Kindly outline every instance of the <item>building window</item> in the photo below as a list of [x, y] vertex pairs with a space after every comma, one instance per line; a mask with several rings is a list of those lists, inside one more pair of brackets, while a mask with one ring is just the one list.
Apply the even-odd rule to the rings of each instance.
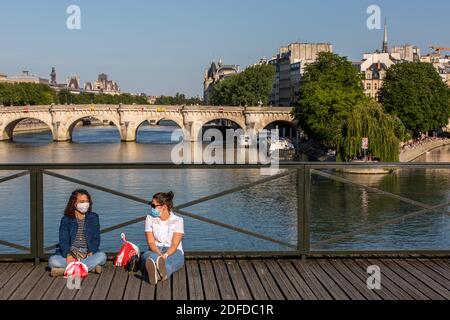
[[371, 88], [371, 83], [367, 83], [367, 90], [370, 90]]
[[377, 90], [378, 90], [378, 86], [376, 82], [374, 85], [374, 89]]

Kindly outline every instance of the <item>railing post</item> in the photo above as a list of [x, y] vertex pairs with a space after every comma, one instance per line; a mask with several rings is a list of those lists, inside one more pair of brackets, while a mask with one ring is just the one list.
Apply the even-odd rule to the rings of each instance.
[[303, 221], [304, 219], [303, 230], [303, 249], [308, 255], [310, 252], [310, 233], [311, 201], [311, 168], [309, 165], [305, 165], [303, 170], [304, 174], [304, 191], [303, 212], [304, 216]]
[[44, 254], [44, 245], [43, 241], [44, 235], [43, 236], [44, 230], [43, 229], [44, 225], [43, 208], [43, 173], [42, 169], [31, 169], [30, 172], [30, 240], [31, 254], [36, 264], [40, 264], [40, 259]]
[[297, 231], [297, 248], [301, 255], [303, 260], [305, 259], [310, 250], [309, 225], [309, 217], [310, 195], [310, 168], [304, 165], [303, 164], [302, 168], [297, 169], [297, 200], [298, 198], [297, 209], [298, 216], [297, 218], [298, 222]]

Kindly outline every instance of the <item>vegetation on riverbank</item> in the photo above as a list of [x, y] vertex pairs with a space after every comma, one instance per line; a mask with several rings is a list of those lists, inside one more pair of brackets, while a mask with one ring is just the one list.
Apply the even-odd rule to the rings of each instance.
[[118, 95], [83, 93], [76, 94], [66, 90], [62, 90], [57, 92], [45, 84], [21, 83], [14, 84], [10, 83], [0, 83], [0, 105], [9, 106], [39, 105], [62, 104], [120, 104], [118, 103], [127, 104], [148, 104], [147, 98], [144, 96], [136, 96], [125, 93]]
[[380, 101], [387, 112], [398, 116], [415, 139], [422, 134], [430, 131], [434, 131], [447, 126], [450, 116], [450, 90], [433, 66], [431, 63], [409, 63], [405, 62], [393, 66], [387, 70], [386, 77], [380, 92]]
[[332, 53], [320, 53], [316, 62], [307, 66], [300, 92], [300, 102], [294, 109], [293, 114], [298, 121], [300, 126], [308, 136], [314, 137], [326, 149], [332, 149], [337, 151], [337, 161], [345, 161], [363, 154], [362, 145], [362, 137], [369, 137], [369, 148], [367, 152], [386, 162], [393, 162], [398, 161], [399, 151], [399, 144], [405, 133], [404, 127], [399, 119], [386, 113], [379, 103], [365, 96], [361, 83], [361, 73], [345, 58]]
[[243, 106], [247, 105], [251, 106], [262, 105], [268, 105], [270, 96], [275, 78], [275, 67], [271, 65], [260, 65], [256, 66], [250, 67], [240, 73], [227, 78], [215, 85], [211, 98], [211, 105], [236, 106]]

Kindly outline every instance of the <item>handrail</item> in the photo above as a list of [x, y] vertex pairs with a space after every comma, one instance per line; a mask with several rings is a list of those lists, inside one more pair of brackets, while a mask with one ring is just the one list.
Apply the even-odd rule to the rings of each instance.
[[[250, 183], [240, 187], [231, 189], [206, 197], [195, 200], [184, 204], [178, 205], [173, 208], [173, 211], [185, 216], [201, 221], [255, 237], [288, 247], [295, 249], [296, 246], [270, 237], [259, 234], [243, 228], [240, 228], [214, 220], [210, 219], [181, 210], [182, 209], [207, 201], [214, 199], [261, 184], [290, 175], [291, 173], [282, 173]], [[150, 201], [137, 197], [133, 196], [107, 188], [97, 185], [48, 171], [44, 171], [45, 174], [64, 180], [82, 185], [115, 195], [134, 201], [148, 205], [150, 205]], [[135, 219], [104, 229], [100, 232], [105, 233], [137, 223], [145, 220], [145, 217]], [[44, 250], [56, 249], [56, 245], [52, 245]]]
[[[324, 251], [315, 251], [320, 247], [349, 238], [361, 233], [377, 229], [444, 208], [450, 204], [447, 202], [436, 205], [431, 205], [347, 179], [340, 176], [323, 171], [324, 169], [363, 168], [444, 169], [450, 169], [450, 163], [378, 163], [374, 164], [352, 163], [334, 163], [292, 162], [279, 164], [281, 171], [276, 175], [265, 177], [249, 183], [177, 205], [172, 209], [178, 214], [270, 242], [286, 247], [292, 250], [287, 252], [278, 251], [277, 253], [300, 255], [316, 254]], [[204, 217], [183, 209], [228, 195], [274, 180], [293, 175], [295, 172], [297, 177], [297, 192], [298, 202], [297, 215], [298, 221], [297, 228], [298, 234], [297, 245], [249, 230]], [[311, 208], [311, 175], [318, 175], [342, 183], [351, 185], [419, 207], [420, 210], [379, 223], [367, 226], [314, 243], [311, 250], [310, 230]], [[16, 256], [32, 258], [36, 260], [47, 257], [46, 251], [54, 249], [56, 245], [45, 248], [43, 244], [44, 234], [43, 204], [44, 190], [44, 175], [68, 181], [140, 203], [149, 205], [149, 201], [143, 198], [54, 172], [60, 170], [100, 170], [123, 169], [171, 169], [175, 170], [190, 169], [216, 170], [221, 169], [258, 169], [271, 167], [270, 165], [246, 164], [229, 164], [219, 165], [187, 164], [177, 165], [168, 163], [50, 163], [45, 164], [33, 163], [29, 164], [0, 164], [0, 171], [22, 171], [0, 179], [0, 184], [30, 174], [30, 248], [0, 239], [0, 245], [27, 252]], [[105, 233], [115, 230], [143, 221], [146, 217], [139, 217], [128, 221], [105, 228], [100, 232]], [[243, 252], [223, 252], [219, 250], [220, 255], [240, 254]], [[432, 253], [445, 253], [449, 251], [437, 250], [425, 251]], [[331, 251], [331, 253], [344, 253], [347, 251]], [[15, 255], [0, 255], [0, 259], [4, 256], [10, 257]], [[354, 250], [363, 253], [368, 251]], [[380, 251], [386, 253], [395, 251]]]

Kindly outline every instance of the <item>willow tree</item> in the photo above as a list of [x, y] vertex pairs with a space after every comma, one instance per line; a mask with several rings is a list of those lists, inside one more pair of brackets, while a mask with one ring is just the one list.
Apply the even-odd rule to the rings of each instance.
[[356, 156], [363, 154], [362, 141], [365, 137], [369, 139], [369, 146], [368, 153], [378, 158], [383, 162], [399, 162], [400, 141], [404, 132], [401, 123], [398, 118], [385, 112], [382, 105], [374, 100], [368, 98], [355, 105], [349, 113], [347, 114], [339, 132], [334, 139], [334, 143], [336, 147], [338, 161], [348, 160]]

